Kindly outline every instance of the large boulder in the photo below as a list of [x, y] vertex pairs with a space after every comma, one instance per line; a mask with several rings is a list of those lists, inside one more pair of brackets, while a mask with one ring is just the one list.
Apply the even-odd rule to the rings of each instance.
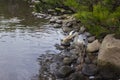
[[[105, 63], [109, 63], [114, 65], [115, 66], [120, 68], [120, 39], [116, 39], [114, 36], [114, 34], [110, 34], [106, 36], [103, 41], [99, 51], [98, 57], [98, 61], [99, 65], [107, 65]], [[100, 63], [101, 62], [102, 62], [104, 63]]]

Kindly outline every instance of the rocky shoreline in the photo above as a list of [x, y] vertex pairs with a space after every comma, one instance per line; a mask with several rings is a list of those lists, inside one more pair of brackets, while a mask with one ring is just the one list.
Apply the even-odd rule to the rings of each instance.
[[[78, 21], [72, 16], [65, 15], [61, 16], [47, 16], [49, 20], [49, 25], [51, 25], [51, 27], [58, 28], [62, 28], [65, 34], [65, 39], [64, 37], [61, 41], [61, 44], [55, 44], [56, 49], [59, 49], [61, 52], [57, 54], [45, 54], [41, 55], [39, 59], [41, 67], [40, 72], [40, 80], [119, 80], [120, 78], [119, 64], [120, 60], [120, 45], [116, 45], [116, 44], [120, 44], [120, 40], [115, 38], [114, 37], [114, 36], [110, 34], [105, 37], [104, 40], [100, 41], [101, 40], [96, 39], [96, 37], [92, 35], [88, 32], [84, 26], [81, 27], [80, 21]], [[77, 33], [78, 38], [73, 34], [75, 34]], [[108, 54], [111, 52], [111, 51], [115, 53]], [[107, 65], [110, 63], [112, 65]], [[116, 67], [111, 67], [111, 66], [115, 66]], [[108, 43], [107, 45], [107, 41], [109, 41]], [[110, 57], [108, 56], [111, 55]], [[102, 60], [102, 64], [101, 62]], [[117, 66], [118, 68], [116, 68]], [[117, 71], [115, 70], [117, 69]], [[116, 50], [113, 50], [114, 49]]]
[[[61, 16], [57, 16], [57, 14], [56, 12], [52, 10], [48, 10], [48, 13], [52, 13], [50, 14], [36, 13], [33, 12], [32, 14], [38, 18], [42, 18], [50, 20], [49, 21], [48, 26], [56, 28], [61, 28], [63, 31], [65, 36], [62, 40], [61, 38], [61, 43], [55, 44], [56, 49], [60, 50], [60, 53], [52, 53], [44, 54], [40, 55], [39, 61], [41, 67], [39, 73], [40, 74], [39, 77], [40, 80], [120, 80], [120, 38], [116, 38], [114, 34], [109, 34], [105, 36], [104, 35], [101, 39], [97, 39], [96, 36], [90, 34], [88, 30], [81, 24], [81, 21], [77, 20], [73, 15], [67, 14], [62, 14]], [[33, 0], [34, 3], [37, 0]], [[55, 14], [53, 15], [55, 16], [51, 15], [51, 14]], [[119, 34], [118, 37], [120, 36]]]
[[[113, 71], [109, 69], [102, 70], [104, 69], [98, 66], [105, 66], [109, 64], [111, 64], [110, 66], [120, 67], [120, 50], [120, 39], [116, 39], [112, 34], [107, 35], [106, 37], [100, 40], [96, 39], [96, 36], [90, 34], [88, 30], [81, 24], [81, 21], [75, 19], [73, 15], [66, 14], [62, 14], [62, 16], [56, 16], [58, 15], [54, 10], [50, 9], [48, 9], [48, 13], [51, 13], [49, 14], [37, 13], [33, 12], [32, 14], [38, 18], [42, 18], [50, 20], [48, 26], [56, 28], [62, 28], [63, 31], [65, 35], [65, 38], [62, 39], [60, 44], [55, 44], [56, 49], [58, 49], [62, 52], [58, 54], [49, 54], [41, 55], [40, 62], [41, 66], [46, 67], [45, 72], [45, 74], [49, 74], [45, 77], [47, 78], [51, 74], [55, 79], [56, 80], [56, 78], [62, 78], [62, 80], [103, 80], [118, 80], [120, 77], [119, 73], [120, 71], [116, 72]], [[38, 3], [40, 1], [36, 0], [33, 0], [30, 2], [34, 3]], [[41, 73], [44, 73], [44, 69], [43, 71], [41, 67]], [[115, 73], [116, 75], [112, 74]], [[34, 7], [33, 5], [32, 7]], [[72, 75], [72, 79], [71, 78]], [[47, 80], [46, 78], [45, 80]]]

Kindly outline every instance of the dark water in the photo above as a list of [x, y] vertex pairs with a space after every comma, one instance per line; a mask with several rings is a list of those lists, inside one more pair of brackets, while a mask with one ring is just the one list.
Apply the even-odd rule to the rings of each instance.
[[45, 51], [51, 50], [57, 52], [57, 50], [55, 50], [54, 44], [59, 42], [60, 37], [62, 36], [59, 30], [57, 30], [51, 27], [45, 26], [42, 25], [46, 23], [46, 20], [42, 19], [38, 19], [32, 16], [31, 11], [32, 11], [27, 3], [21, 0], [0, 0], [0, 80], [31, 80], [34, 76], [38, 75], [40, 67], [38, 62], [37, 59], [38, 57], [39, 59], [40, 54], [44, 54], [47, 52]]

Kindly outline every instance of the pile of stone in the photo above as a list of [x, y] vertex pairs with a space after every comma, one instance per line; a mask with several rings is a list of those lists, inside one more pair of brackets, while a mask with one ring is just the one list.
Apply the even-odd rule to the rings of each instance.
[[52, 16], [50, 14], [46, 14], [40, 13], [32, 12], [33, 15], [38, 18], [43, 19], [51, 19]]
[[78, 30], [78, 29], [80, 25], [80, 21], [76, 20], [73, 16], [63, 15], [61, 16], [52, 16], [50, 20], [49, 19], [50, 24], [52, 24], [54, 28], [62, 28], [63, 31], [67, 33], [73, 30], [74, 29]]
[[51, 25], [56, 28], [62, 28], [64, 32], [69, 33], [66, 37], [61, 40], [61, 44], [56, 44], [55, 47], [61, 51], [61, 53], [52, 55], [50, 54], [48, 54], [41, 57], [44, 58], [39, 61], [43, 64], [41, 64], [42, 68], [41, 66], [42, 73], [41, 71], [40, 73], [45, 80], [86, 80], [116, 80], [120, 79], [120, 39], [116, 39], [113, 34], [110, 34], [105, 37], [102, 42], [102, 43], [94, 36], [87, 32], [85, 27], [84, 26], [80, 27], [80, 22], [74, 19], [76, 18], [73, 18], [75, 17], [63, 15], [65, 16], [57, 16], [51, 17], [51, 19], [49, 21]]
[[[48, 79], [55, 80], [118, 80], [120, 77], [120, 70], [119, 72], [120, 64], [120, 40], [115, 38], [114, 39], [114, 35], [107, 35], [104, 39], [101, 45], [98, 39], [97, 39], [89, 33], [84, 30], [87, 30], [83, 27], [81, 27], [80, 30], [83, 33], [79, 32], [76, 32], [80, 34], [78, 36], [82, 35], [82, 37], [77, 38], [82, 42], [79, 44], [75, 44], [74, 40], [75, 38], [75, 36], [69, 37], [67, 37], [71, 35], [70, 34], [63, 39], [63, 42], [65, 39], [69, 41], [66, 43], [63, 43], [58, 46], [59, 45], [55, 46], [59, 48], [56, 48], [61, 50], [61, 53], [57, 54], [54, 54], [52, 57], [46, 58], [42, 56], [43, 58], [44, 59], [40, 61], [45, 64], [41, 66], [46, 67], [46, 71], [47, 70], [44, 75], [46, 75], [46, 80], [50, 80]], [[67, 45], [68, 43], [69, 42], [69, 45]], [[43, 70], [42, 74], [44, 72]], [[76, 34], [75, 31], [74, 33]], [[86, 44], [84, 44], [85, 42]], [[117, 68], [117, 72], [116, 70]], [[86, 42], [87, 40], [87, 43]]]

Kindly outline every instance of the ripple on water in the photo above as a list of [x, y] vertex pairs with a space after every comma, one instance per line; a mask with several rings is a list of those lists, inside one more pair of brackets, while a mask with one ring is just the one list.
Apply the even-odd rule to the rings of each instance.
[[32, 78], [36, 78], [32, 80], [37, 80], [36, 77], [39, 73], [40, 66], [38, 62], [37, 63], [37, 58], [39, 58], [40, 54], [59, 52], [55, 49], [54, 45], [55, 43], [59, 43], [60, 39], [62, 36], [61, 31], [53, 28], [50, 26], [43, 26], [46, 22], [46, 20], [42, 19], [38, 19], [34, 17], [30, 14], [31, 12], [31, 8], [30, 10], [29, 5], [24, 2], [20, 0], [7, 0], [7, 3], [6, 0], [0, 0], [0, 7], [3, 7], [1, 8], [0, 9], [0, 80], [31, 80]]

